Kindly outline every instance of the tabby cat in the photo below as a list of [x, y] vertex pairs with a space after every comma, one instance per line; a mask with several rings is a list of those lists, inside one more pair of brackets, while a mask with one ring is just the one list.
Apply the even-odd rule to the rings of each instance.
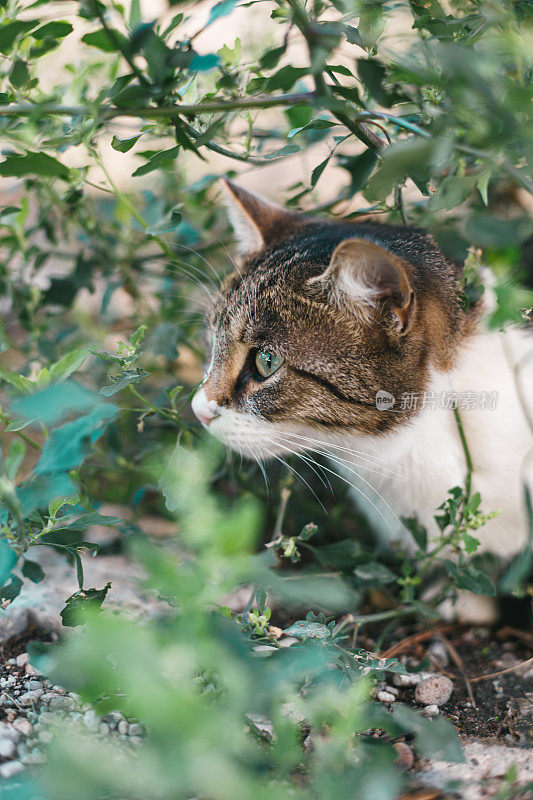
[[517, 328], [504, 333], [486, 330], [485, 319], [491, 304], [489, 289], [477, 303], [467, 308], [462, 301], [461, 269], [447, 261], [430, 236], [418, 229], [367, 222], [329, 221], [289, 212], [227, 181], [225, 185], [230, 217], [239, 242], [240, 264], [224, 282], [211, 314], [212, 354], [206, 376], [192, 402], [193, 411], [210, 433], [243, 455], [255, 459], [284, 458], [297, 452], [312, 465], [314, 452], [329, 457], [332, 467], [351, 485], [356, 501], [363, 507], [383, 541], [399, 540], [412, 549], [413, 540], [399, 518], [414, 515], [432, 532], [438, 533], [433, 515], [451, 487], [465, 485], [466, 459], [453, 407], [458, 402], [473, 466], [472, 487], [481, 493], [484, 511], [502, 511], [478, 532], [483, 546], [507, 561], [526, 545], [524, 482], [533, 488], [532, 459], [525, 458], [533, 445], [531, 431], [517, 389], [513, 366], [522, 358], [525, 367], [518, 374], [523, 401], [533, 399], [533, 359], [526, 359], [533, 347], [531, 330]]

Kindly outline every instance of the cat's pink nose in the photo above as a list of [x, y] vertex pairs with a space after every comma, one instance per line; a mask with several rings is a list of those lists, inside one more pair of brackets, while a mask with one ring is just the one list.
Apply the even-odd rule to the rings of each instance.
[[203, 425], [208, 426], [211, 421], [219, 414], [219, 407], [216, 401], [207, 398], [204, 388], [202, 386], [196, 393], [193, 398], [191, 405], [193, 412], [197, 418]]

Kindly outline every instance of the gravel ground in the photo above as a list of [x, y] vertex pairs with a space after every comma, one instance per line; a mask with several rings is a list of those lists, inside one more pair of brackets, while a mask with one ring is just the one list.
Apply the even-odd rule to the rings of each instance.
[[[375, 698], [392, 708], [396, 702], [407, 703], [429, 716], [445, 715], [458, 729], [466, 760], [464, 764], [417, 760], [408, 742], [397, 742], [398, 764], [415, 775], [421, 786], [419, 793], [405, 795], [405, 800], [433, 800], [439, 798], [466, 800], [527, 800], [532, 796], [533, 772], [533, 635], [511, 629], [495, 631], [457, 627], [445, 637], [430, 635], [420, 642], [420, 632], [398, 628], [388, 646], [401, 649], [394, 654], [407, 668], [409, 675], [390, 675], [375, 687]], [[60, 628], [59, 611], [66, 597], [77, 589], [70, 566], [57, 554], [42, 548], [46, 578], [39, 584], [26, 584], [20, 597], [0, 617], [0, 797], [2, 780], [21, 774], [25, 767], [43, 761], [43, 748], [51, 738], [49, 723], [58, 719], [75, 719], [98, 736], [113, 737], [137, 747], [145, 732], [139, 720], [127, 720], [115, 711], [101, 717], [60, 686], [54, 686], [29, 663], [26, 643], [37, 636], [54, 641]], [[108, 605], [135, 615], [159, 615], [165, 607], [139, 590], [139, 570], [123, 555], [111, 555], [87, 560], [87, 585], [100, 586], [112, 579]], [[258, 733], [267, 738], [269, 720], [248, 720]], [[294, 639], [282, 636], [279, 643], [289, 646]], [[363, 644], [370, 650], [374, 649], [371, 638]], [[309, 736], [303, 746], [313, 746]], [[476, 676], [471, 684], [464, 676]]]
[[20, 773], [26, 765], [38, 764], [43, 761], [42, 747], [50, 741], [52, 735], [49, 730], [50, 723], [59, 719], [79, 721], [90, 731], [102, 736], [115, 736], [128, 741], [134, 746], [138, 746], [144, 735], [143, 725], [137, 721], [127, 721], [120, 713], [113, 711], [100, 718], [92, 708], [81, 703], [77, 695], [51, 683], [30, 664], [27, 652], [21, 652], [17, 656], [9, 658], [0, 664], [0, 777], [6, 779]]

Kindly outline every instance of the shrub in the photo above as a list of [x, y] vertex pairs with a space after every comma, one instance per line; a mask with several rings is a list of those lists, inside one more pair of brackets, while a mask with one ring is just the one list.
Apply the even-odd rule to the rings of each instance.
[[[55, 674], [100, 709], [118, 708], [148, 725], [142, 749], [109, 759], [99, 743], [59, 733], [47, 779], [54, 797], [121, 797], [268, 797], [394, 798], [405, 781], [395, 769], [390, 740], [411, 735], [420, 753], [460, 757], [450, 726], [400, 708], [391, 716], [369, 700], [373, 678], [401, 666], [351, 644], [360, 626], [434, 615], [437, 602], [462, 587], [488, 595], [496, 591], [487, 566], [475, 561], [475, 528], [485, 520], [468, 486], [452, 488], [439, 513], [443, 538], [433, 543], [414, 519], [406, 522], [419, 547], [414, 558], [397, 551], [382, 556], [345, 533], [347, 513], [341, 496], [328, 518], [291, 472], [271, 471], [274, 499], [282, 504], [276, 525], [258, 469], [230, 466], [212, 453], [198, 456], [208, 475], [194, 485], [190, 477], [199, 434], [186, 411], [195, 380], [186, 376], [186, 361], [198, 370], [203, 354], [201, 298], [231, 266], [226, 255], [227, 224], [215, 198], [221, 162], [230, 176], [242, 165], [257, 168], [306, 153], [309, 174], [284, 190], [287, 205], [353, 219], [370, 212], [393, 222], [424, 225], [455, 260], [468, 259], [465, 303], [483, 290], [478, 269], [481, 257], [496, 270], [498, 305], [490, 323], [497, 327], [519, 320], [532, 295], [517, 284], [532, 230], [525, 197], [531, 190], [531, 3], [464, 0], [397, 3], [368, 0], [291, 0], [242, 4], [250, 21], [269, 7], [258, 32], [208, 53], [200, 46], [203, 31], [230, 19], [238, 3], [223, 0], [198, 13], [193, 4], [171, 2], [173, 15], [154, 21], [146, 4], [133, 0], [127, 14], [121, 4], [82, 0], [71, 15], [55, 2], [21, 3], [0, 3], [0, 52], [3, 56], [0, 119], [4, 150], [0, 171], [11, 198], [0, 210], [0, 237], [5, 254], [0, 273], [8, 314], [0, 332], [4, 397], [0, 416], [5, 429], [0, 482], [0, 583], [3, 604], [16, 597], [24, 579], [40, 581], [43, 573], [30, 548], [46, 545], [64, 551], [76, 567], [81, 590], [68, 600], [62, 616], [68, 626], [87, 620], [84, 631], [53, 655]], [[120, 529], [147, 571], [149, 585], [171, 603], [164, 619], [141, 626], [97, 612], [109, 587], [85, 587], [81, 552], [98, 549], [84, 534], [95, 522]], [[168, 549], [147, 544], [134, 521], [146, 511], [179, 518], [180, 536]], [[271, 631], [267, 594], [284, 599], [300, 644], [283, 651]], [[449, 561], [441, 595], [428, 606], [423, 593], [444, 543], [462, 552], [458, 565]], [[248, 581], [255, 586], [248, 608], [237, 620], [218, 606], [222, 593]], [[509, 592], [524, 593], [530, 552], [514, 561], [499, 585]], [[99, 512], [103, 501], [132, 505], [135, 519], [128, 522]], [[217, 157], [225, 158], [192, 180], [194, 163]], [[57, 57], [68, 61], [51, 87], [48, 74]], [[379, 588], [387, 608], [372, 610], [367, 599]], [[254, 556], [261, 535], [275, 530], [272, 545]], [[116, 163], [132, 166], [127, 180], [114, 178]], [[317, 476], [305, 473], [305, 482], [316, 489]], [[259, 658], [257, 643], [274, 647]], [[285, 571], [300, 560], [304, 566], [288, 576]], [[339, 609], [349, 607], [350, 617], [338, 619]], [[270, 719], [266, 736], [258, 717]], [[314, 747], [302, 746], [309, 729]], [[128, 312], [117, 316], [117, 297]], [[274, 571], [277, 553], [284, 569]], [[404, 34], [390, 39], [399, 24]], [[181, 448], [171, 456], [177, 435]]]

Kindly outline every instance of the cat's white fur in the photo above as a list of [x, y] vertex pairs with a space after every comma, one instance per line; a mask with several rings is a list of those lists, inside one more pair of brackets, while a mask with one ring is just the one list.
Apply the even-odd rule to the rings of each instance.
[[[400, 517], [415, 515], [431, 532], [438, 533], [434, 518], [437, 507], [444, 501], [450, 488], [464, 485], [466, 470], [465, 456], [453, 410], [428, 407], [398, 431], [377, 437], [349, 436], [317, 432], [316, 428], [267, 422], [252, 415], [221, 407], [209, 426], [209, 431], [234, 449], [251, 458], [287, 457], [291, 452], [309, 450], [329, 454], [332, 469], [352, 485], [354, 498], [370, 519], [383, 541], [400, 540], [409, 547], [413, 543], [410, 535], [400, 522]], [[428, 392], [498, 392], [495, 409], [462, 409], [461, 416], [473, 464], [472, 489], [482, 495], [482, 511], [501, 511], [476, 533], [485, 548], [507, 561], [525, 546], [527, 533], [524, 499], [524, 482], [533, 493], [533, 439], [516, 388], [513, 368], [533, 347], [533, 337], [519, 329], [506, 332], [480, 332], [468, 342], [454, 371], [447, 374], [434, 372]], [[533, 359], [520, 371], [524, 397], [533, 401]], [[202, 400], [201, 389], [194, 401], [200, 407]]]

